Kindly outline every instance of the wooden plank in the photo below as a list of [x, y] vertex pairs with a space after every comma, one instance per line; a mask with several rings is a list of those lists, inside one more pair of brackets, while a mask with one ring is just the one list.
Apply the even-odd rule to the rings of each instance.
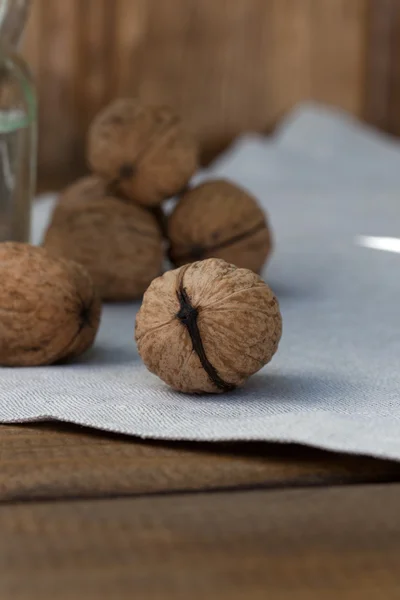
[[40, 0], [41, 28], [40, 26], [39, 65], [37, 76], [39, 103], [39, 171], [56, 172], [62, 170], [67, 178], [78, 169], [77, 159], [81, 138], [77, 128], [76, 105], [76, 81], [73, 76], [79, 61], [77, 40], [75, 34], [79, 17], [80, 0], [70, 0], [66, 2], [48, 2], [44, 0]]
[[387, 130], [398, 135], [400, 134], [400, 64], [399, 60], [400, 46], [400, 4], [399, 0], [394, 0], [392, 10], [392, 29], [390, 55], [391, 56], [390, 69], [390, 77], [388, 115]]
[[70, 73], [75, 85], [76, 125], [78, 136], [76, 143], [77, 161], [82, 171], [86, 166], [86, 136], [92, 117], [108, 103], [113, 99], [113, 87], [110, 83], [110, 78], [105, 75], [114, 72], [114, 57], [116, 28], [115, 23], [116, 12], [114, 3], [107, 0], [85, 0], [80, 3], [76, 21], [75, 37], [77, 46], [76, 54], [78, 58], [75, 73]]
[[164, 497], [13, 505], [0, 510], [0, 595], [3, 600], [75, 600], [79, 598], [94, 600], [139, 598], [143, 600], [202, 600], [206, 598], [264, 600], [269, 597], [279, 600], [373, 600], [379, 598], [394, 600], [400, 597], [398, 570], [400, 546], [400, 521], [398, 517], [400, 485], [387, 486], [359, 486], [344, 488], [177, 495]]
[[311, 47], [311, 65], [312, 81], [311, 97], [318, 101], [338, 106], [352, 113], [360, 115], [363, 109], [365, 81], [364, 65], [365, 61], [365, 34], [368, 14], [366, 0], [312, 0], [311, 5], [312, 36]]
[[142, 494], [169, 493], [179, 491], [258, 487], [306, 486], [377, 481], [400, 481], [400, 464], [359, 457], [346, 456], [293, 446], [266, 444], [168, 444], [139, 442], [128, 437], [109, 435], [66, 425], [0, 426], [0, 502], [25, 501], [36, 499], [80, 498]]
[[312, 70], [312, 0], [274, 0], [271, 4], [269, 13], [265, 15], [268, 26], [269, 47], [264, 50], [269, 53], [271, 61], [271, 72], [267, 74], [268, 88], [265, 101], [271, 108], [272, 123], [276, 122], [299, 102], [311, 98]]
[[389, 129], [389, 112], [391, 88], [392, 58], [393, 40], [395, 20], [396, 4], [400, 6], [398, 0], [368, 0], [368, 21], [366, 33], [366, 83], [364, 116], [371, 124], [384, 129]]
[[146, 48], [146, 42], [149, 13], [147, 0], [136, 0], [132, 4], [132, 0], [116, 0], [114, 4], [116, 24], [115, 29], [117, 36], [115, 43], [113, 62], [112, 66], [113, 78], [110, 88], [111, 95], [118, 96], [135, 96], [141, 94], [140, 83], [147, 77], [144, 71]]

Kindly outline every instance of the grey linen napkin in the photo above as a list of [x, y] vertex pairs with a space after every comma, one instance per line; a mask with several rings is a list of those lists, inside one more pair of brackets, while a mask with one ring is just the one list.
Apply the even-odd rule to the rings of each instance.
[[[95, 347], [73, 365], [0, 370], [0, 422], [18, 422], [55, 419], [147, 438], [174, 440], [262, 440], [301, 443], [333, 450], [400, 459], [400, 257], [396, 240], [400, 234], [400, 146], [336, 111], [316, 106], [302, 106], [289, 116], [269, 142], [259, 136], [245, 136], [208, 171], [201, 174], [198, 180], [216, 176], [229, 177], [254, 193], [268, 212], [276, 240], [276, 252], [264, 275], [280, 299], [285, 332], [278, 352], [272, 363], [252, 378], [244, 388], [227, 395], [193, 397], [174, 392], [146, 370], [137, 353], [133, 339], [135, 315], [139, 305], [112, 305], [105, 307], [102, 325]], [[54, 199], [44, 198], [38, 202], [34, 216], [34, 241], [39, 241]]]

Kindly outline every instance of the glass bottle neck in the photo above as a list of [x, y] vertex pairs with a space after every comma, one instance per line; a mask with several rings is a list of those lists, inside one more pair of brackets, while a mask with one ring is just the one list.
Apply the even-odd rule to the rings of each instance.
[[27, 18], [31, 0], [0, 0], [0, 43], [5, 46], [13, 48], [17, 47], [21, 37]]

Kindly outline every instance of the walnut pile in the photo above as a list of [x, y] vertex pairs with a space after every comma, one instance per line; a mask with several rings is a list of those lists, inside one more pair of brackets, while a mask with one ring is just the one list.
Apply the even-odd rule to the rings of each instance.
[[135, 299], [141, 296], [152, 280], [160, 274], [163, 260], [163, 239], [157, 220], [148, 210], [134, 204], [129, 203], [109, 194], [106, 184], [96, 177], [87, 177], [74, 184], [62, 194], [44, 238], [43, 246], [53, 254], [79, 262], [88, 270], [102, 299], [108, 301], [126, 301]]
[[135, 335], [139, 352], [147, 368], [176, 390], [189, 393], [209, 392], [213, 393], [229, 391], [242, 384], [252, 375], [268, 363], [276, 352], [281, 335], [282, 323], [278, 302], [270, 288], [252, 271], [235, 267], [220, 259], [209, 259], [190, 264], [166, 273], [152, 282], [145, 294], [141, 308], [137, 316]]
[[94, 172], [112, 182], [116, 189], [134, 202], [148, 206], [156, 206], [167, 198], [175, 195], [185, 188], [197, 168], [198, 158], [198, 147], [194, 139], [185, 128], [180, 118], [169, 107], [145, 105], [136, 99], [118, 99], [101, 111], [94, 120], [89, 131], [87, 152], [89, 164]]
[[6, 242], [0, 244], [0, 276], [2, 284], [0, 295], [0, 365], [5, 366], [31, 366], [46, 365], [79, 356], [93, 344], [99, 326], [101, 309], [100, 302], [89, 276], [85, 269], [78, 264], [53, 257], [44, 249], [20, 243]]
[[186, 192], [178, 202], [168, 222], [168, 236], [170, 243], [170, 259], [176, 266], [211, 257], [221, 258], [237, 266], [250, 269], [259, 273], [272, 249], [272, 238], [268, 225], [266, 216], [252, 196], [234, 184], [224, 180], [213, 180], [199, 185]]

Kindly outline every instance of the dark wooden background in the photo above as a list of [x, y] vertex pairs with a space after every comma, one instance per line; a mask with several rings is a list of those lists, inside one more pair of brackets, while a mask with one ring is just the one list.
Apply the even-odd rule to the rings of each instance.
[[91, 117], [114, 96], [139, 94], [145, 99], [170, 103], [182, 113], [200, 137], [204, 158], [208, 159], [244, 130], [269, 131], [280, 117], [300, 100], [310, 98], [339, 106], [393, 133], [400, 133], [400, 70], [398, 56], [400, 48], [400, 0], [64, 0], [34, 0], [23, 51], [36, 77], [40, 102], [39, 174], [42, 180], [64, 182], [84, 170], [84, 138]]

